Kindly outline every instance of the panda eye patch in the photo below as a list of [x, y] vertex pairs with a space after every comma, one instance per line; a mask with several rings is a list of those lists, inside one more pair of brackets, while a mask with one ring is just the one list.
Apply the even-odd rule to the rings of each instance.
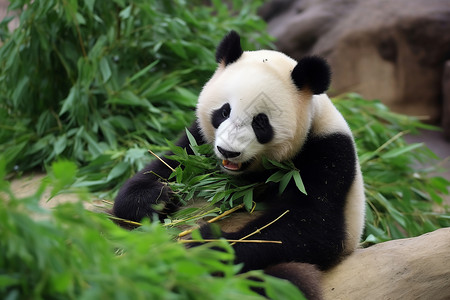
[[230, 113], [229, 109], [223, 109], [222, 112], [222, 117], [226, 119], [227, 118], [228, 118]]
[[252, 123], [252, 127], [255, 133], [255, 135], [259, 143], [264, 144], [270, 142], [272, 139], [274, 134], [273, 129], [269, 121], [269, 119], [267, 115], [263, 113], [260, 113], [253, 118]]
[[229, 103], [225, 103], [222, 107], [218, 109], [213, 111], [211, 119], [211, 124], [212, 122], [213, 127], [217, 129], [220, 125], [223, 122], [227, 119], [229, 118], [231, 110], [230, 104]]

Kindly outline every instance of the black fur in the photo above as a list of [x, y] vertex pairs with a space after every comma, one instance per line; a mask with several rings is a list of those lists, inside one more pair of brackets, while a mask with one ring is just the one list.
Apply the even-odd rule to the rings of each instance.
[[267, 115], [263, 113], [260, 113], [253, 118], [252, 123], [252, 127], [253, 129], [258, 142], [262, 144], [263, 144], [267, 143], [271, 141], [274, 135], [273, 129], [269, 121], [269, 119]]
[[216, 61], [219, 63], [224, 63], [225, 66], [230, 64], [238, 60], [242, 56], [243, 52], [240, 42], [240, 37], [238, 33], [232, 30], [228, 35], [226, 35], [217, 48], [216, 53]]
[[356, 167], [356, 155], [351, 136], [338, 133], [323, 137], [309, 137], [301, 152], [293, 160], [295, 165], [301, 172], [302, 179], [306, 188], [307, 196], [300, 192], [292, 181], [282, 195], [278, 195], [278, 187], [272, 187], [265, 191], [258, 200], [264, 202], [268, 207], [264, 215], [248, 224], [240, 231], [233, 233], [222, 233], [226, 239], [239, 239], [253, 232], [274, 220], [287, 210], [290, 211], [279, 220], [249, 239], [257, 239], [282, 241], [282, 244], [237, 243], [234, 247], [236, 255], [236, 263], [244, 263], [244, 271], [265, 268], [272, 264], [292, 261], [309, 263], [317, 265], [320, 269], [325, 270], [337, 263], [341, 255], [345, 238], [345, 229], [344, 210], [347, 194], [355, 177]]
[[[142, 170], [124, 184], [119, 191], [114, 203], [113, 210], [114, 215], [121, 218], [139, 222], [145, 217], [153, 218], [156, 215], [161, 221], [169, 214], [175, 212], [180, 204], [173, 201], [171, 195], [171, 190], [163, 183], [158, 178], [168, 178], [171, 173], [169, 168], [158, 160], [154, 160]], [[188, 129], [196, 140], [198, 144], [205, 144], [200, 133], [197, 122], [196, 122]], [[189, 141], [185, 133], [176, 144], [179, 146], [185, 148], [189, 154], [193, 154], [193, 150], [189, 147]], [[179, 164], [166, 158], [162, 158], [167, 164], [174, 168]]]
[[308, 300], [319, 300], [323, 299], [321, 284], [322, 276], [321, 272], [313, 265], [305, 263], [296, 263], [293, 262], [289, 263], [283, 263], [272, 266], [264, 270], [264, 273], [276, 277], [288, 280], [290, 281], [300, 289]]
[[331, 72], [330, 68], [328, 64], [324, 59], [317, 56], [308, 56], [301, 59], [297, 64], [291, 73], [291, 77], [299, 90], [307, 88], [314, 94], [321, 94], [325, 92], [329, 87], [331, 80]]
[[211, 116], [211, 123], [213, 126], [213, 127], [217, 129], [223, 121], [224, 122], [227, 118], [228, 120], [231, 110], [231, 108], [229, 103], [225, 103], [222, 107], [214, 111], [213, 112]]

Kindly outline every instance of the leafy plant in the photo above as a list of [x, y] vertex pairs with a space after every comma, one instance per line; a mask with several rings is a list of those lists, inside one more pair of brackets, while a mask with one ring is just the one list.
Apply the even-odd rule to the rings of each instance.
[[[76, 174], [76, 167], [74, 163], [64, 161], [53, 164], [48, 177], [32, 196], [19, 199], [10, 190], [9, 183], [3, 180], [5, 173], [5, 162], [0, 160], [0, 298], [5, 299], [234, 299], [264, 299], [251, 290], [256, 287], [267, 289], [268, 295], [287, 299], [302, 299], [300, 293], [288, 282], [264, 275], [259, 270], [237, 275], [239, 268], [234, 265], [232, 248], [223, 241], [188, 249], [173, 240], [166, 230], [157, 223], [145, 223], [139, 230], [127, 231], [117, 226], [107, 219], [106, 215], [90, 212], [83, 208], [82, 202], [61, 204], [50, 211], [42, 208], [38, 204], [46, 187], [53, 187], [53, 193], [60, 193], [62, 188], [70, 186]], [[212, 250], [211, 246], [220, 247], [223, 251]], [[210, 274], [222, 274], [218, 278]]]
[[272, 171], [272, 175], [267, 178], [266, 182], [253, 182], [231, 176], [221, 171], [211, 146], [207, 144], [203, 145], [197, 145], [196, 141], [186, 128], [186, 132], [190, 142], [190, 146], [195, 155], [189, 155], [186, 150], [173, 144], [174, 143], [168, 142], [170, 150], [173, 154], [167, 157], [179, 162], [179, 166], [174, 169], [168, 166], [172, 171], [169, 181], [165, 178], [160, 179], [166, 182], [174, 192], [174, 196], [182, 203], [186, 204], [197, 199], [205, 199], [206, 204], [200, 207], [183, 209], [175, 214], [174, 220], [166, 219], [166, 226], [178, 226], [187, 222], [193, 225], [193, 222], [206, 216], [213, 216], [231, 209], [239, 205], [244, 207], [249, 211], [255, 209], [256, 204], [253, 199], [254, 195], [259, 193], [259, 189], [269, 182], [280, 182], [280, 192], [281, 194], [289, 182], [293, 181], [301, 192], [306, 193], [300, 174], [300, 170], [296, 169], [292, 162], [277, 162], [266, 159], [263, 161], [265, 168]]
[[192, 109], [195, 105], [197, 93], [216, 67], [214, 51], [218, 43], [229, 30], [235, 29], [246, 33], [244, 44], [247, 50], [269, 45], [268, 34], [262, 34], [266, 25], [254, 14], [260, 2], [236, 0], [226, 2], [214, 1], [209, 5], [203, 5], [203, 1], [156, 1], [135, 0], [131, 1], [53, 0], [43, 1], [11, 0], [9, 9], [20, 11], [20, 26], [10, 35], [6, 26], [10, 19], [5, 19], [0, 25], [3, 44], [0, 50], [0, 149], [7, 160], [7, 170], [22, 172], [48, 164], [58, 158], [74, 159], [81, 165], [91, 164], [81, 173], [86, 174], [96, 172], [99, 176], [91, 179], [89, 183], [94, 189], [112, 187], [122, 179], [130, 176], [130, 170], [140, 167], [145, 163], [147, 149], [165, 145], [165, 138], [173, 139], [193, 118]]
[[[420, 129], [436, 130], [436, 128], [422, 123], [415, 118], [394, 113], [379, 101], [368, 101], [355, 94], [351, 94], [334, 99], [334, 103], [344, 116], [352, 129], [358, 149], [360, 162], [364, 178], [367, 201], [366, 230], [366, 242], [378, 242], [387, 240], [419, 235], [439, 228], [450, 226], [450, 220], [447, 207], [438, 212], [434, 206], [443, 204], [441, 195], [448, 195], [450, 184], [446, 179], [432, 174], [440, 171], [437, 165], [439, 158], [422, 143], [407, 144], [402, 136], [406, 134], [415, 134]], [[419, 163], [428, 163], [427, 167], [420, 166]]]

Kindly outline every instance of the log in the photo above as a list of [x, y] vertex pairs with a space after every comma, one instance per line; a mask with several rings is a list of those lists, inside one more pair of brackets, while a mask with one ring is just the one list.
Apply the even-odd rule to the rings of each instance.
[[365, 249], [358, 249], [337, 266], [323, 274], [322, 282], [324, 299], [344, 300], [361, 299], [428, 299], [439, 300], [450, 299], [450, 228], [444, 228], [417, 237], [390, 241], [378, 244]]

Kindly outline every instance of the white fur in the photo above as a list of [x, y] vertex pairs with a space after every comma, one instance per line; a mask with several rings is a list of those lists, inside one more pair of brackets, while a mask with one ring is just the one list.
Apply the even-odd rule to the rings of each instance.
[[[239, 61], [226, 67], [220, 65], [211, 79], [205, 86], [200, 95], [197, 107], [197, 115], [203, 135], [207, 141], [215, 146], [220, 146], [227, 150], [242, 153], [240, 157], [230, 160], [236, 162], [244, 162], [252, 158], [255, 159], [254, 168], [258, 168], [258, 162], [262, 156], [281, 161], [289, 158], [301, 148], [309, 130], [311, 111], [311, 100], [312, 96], [309, 92], [300, 93], [295, 86], [290, 77], [291, 72], [297, 62], [280, 52], [265, 50], [250, 52], [244, 52]], [[257, 141], [251, 125], [252, 118], [259, 113], [264, 113], [268, 116], [275, 135], [271, 142], [262, 145]], [[211, 125], [211, 116], [213, 111], [219, 108], [225, 103], [229, 103], [231, 107], [231, 113], [230, 118], [221, 124], [217, 130]], [[217, 157], [223, 158], [220, 153], [216, 150]]]

